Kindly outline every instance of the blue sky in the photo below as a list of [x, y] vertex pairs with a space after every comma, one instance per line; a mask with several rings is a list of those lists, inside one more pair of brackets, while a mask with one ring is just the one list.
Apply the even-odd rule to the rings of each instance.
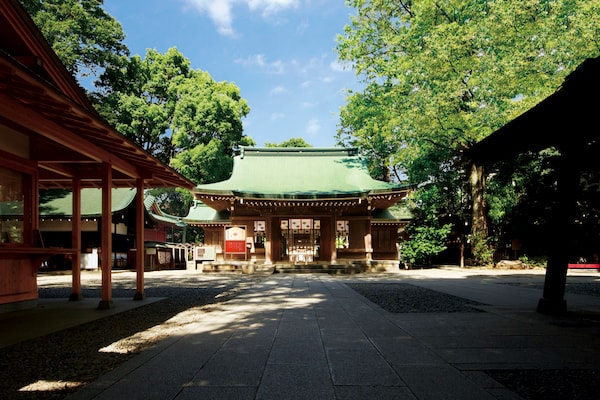
[[105, 10], [122, 24], [126, 37], [125, 41], [132, 54], [144, 56], [147, 48], [152, 48], [164, 53], [169, 47], [175, 47], [190, 60], [193, 68], [209, 72], [216, 81], [235, 82], [252, 110], [244, 120], [244, 133], [252, 137], [258, 146], [263, 146], [265, 142], [279, 142], [295, 137], [302, 137], [315, 147], [330, 147], [335, 145], [334, 137], [339, 123], [339, 109], [345, 102], [347, 89], [358, 89], [360, 85], [353, 71], [340, 65], [337, 59], [335, 38], [350, 21], [350, 16], [354, 11], [344, 5], [344, 0], [104, 0]]

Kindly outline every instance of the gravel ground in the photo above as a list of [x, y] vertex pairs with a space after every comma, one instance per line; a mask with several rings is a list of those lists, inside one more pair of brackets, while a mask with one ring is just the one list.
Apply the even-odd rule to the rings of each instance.
[[480, 311], [471, 306], [482, 304], [480, 303], [413, 285], [401, 283], [347, 283], [348, 286], [382, 308], [389, 312], [396, 313], [415, 313], [438, 312], [475, 312]]
[[[600, 370], [595, 369], [559, 370], [531, 370], [516, 369], [512, 370], [489, 370], [484, 372], [488, 375], [526, 400], [595, 400], [599, 398], [600, 388]], [[399, 283], [382, 284], [378, 283], [347, 283], [354, 290], [389, 312], [395, 313], [462, 312], [479, 311], [471, 306], [482, 304], [469, 300], [409, 284]], [[577, 282], [567, 283], [565, 291], [570, 293], [600, 296], [600, 282]], [[521, 282], [498, 282], [500, 283], [521, 286], [538, 289], [543, 289], [543, 283]]]
[[[0, 399], [60, 399], [111, 370], [174, 332], [184, 324], [202, 319], [203, 314], [210, 311], [214, 304], [234, 297], [241, 291], [263, 278], [244, 275], [233, 275], [208, 279], [162, 277], [158, 279], [145, 279], [145, 293], [147, 297], [166, 297], [163, 300], [61, 331], [0, 349]], [[596, 399], [600, 389], [600, 370], [505, 370], [501, 371], [485, 371], [488, 375], [520, 395], [523, 399], [570, 399], [579, 400]], [[478, 312], [476, 302], [404, 283], [347, 283], [351, 288], [392, 313], [425, 312]], [[67, 298], [70, 293], [70, 280], [66, 282], [40, 284], [40, 298]], [[600, 283], [568, 283], [567, 292], [600, 296]], [[118, 280], [113, 279], [113, 297], [131, 298], [136, 290], [130, 281]], [[100, 298], [100, 278], [96, 277], [84, 285], [83, 296]], [[31, 391], [17, 391], [32, 382], [38, 382], [39, 387], [30, 387]], [[533, 283], [510, 283], [535, 287]], [[97, 351], [110, 345], [109, 352]], [[19, 360], [18, 367], [13, 364], [14, 360]]]

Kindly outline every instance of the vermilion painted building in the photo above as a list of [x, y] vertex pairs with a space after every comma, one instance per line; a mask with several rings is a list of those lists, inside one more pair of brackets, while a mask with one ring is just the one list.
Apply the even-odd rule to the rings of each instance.
[[371, 178], [365, 164], [355, 148], [261, 148], [243, 147], [235, 158], [232, 176], [225, 181], [197, 186], [193, 191], [197, 200], [184, 220], [187, 224], [202, 226], [205, 232], [205, 244], [217, 248], [217, 258], [222, 260], [254, 258], [265, 263], [304, 263], [317, 262], [334, 264], [346, 260], [398, 260], [397, 241], [399, 230], [411, 217], [409, 212], [400, 204], [409, 191], [405, 186], [375, 180]]
[[[186, 229], [187, 225], [180, 218], [166, 214], [159, 207], [154, 196], [144, 193], [144, 238], [145, 244], [144, 265], [145, 269], [185, 269], [185, 260], [186, 246], [182, 246], [185, 241]], [[113, 248], [112, 255], [103, 258], [103, 262], [110, 262], [113, 268], [135, 268], [136, 246], [135, 224], [137, 191], [133, 188], [113, 188], [112, 195], [111, 225]], [[71, 241], [72, 211], [72, 192], [68, 190], [45, 190], [40, 193], [40, 228], [41, 238], [45, 247], [69, 247]], [[91, 260], [95, 268], [101, 267], [101, 251], [100, 232], [103, 221], [102, 214], [102, 194], [100, 189], [86, 188], [81, 190], [81, 232], [82, 268], [94, 269], [87, 260]], [[66, 263], [71, 265], [70, 258], [58, 255], [47, 262], [48, 268], [63, 269]], [[98, 262], [92, 259], [97, 254]]]
[[[157, 160], [118, 133], [97, 114], [84, 92], [65, 68], [17, 0], [2, 0], [0, 6], [0, 127], [0, 312], [35, 306], [37, 298], [37, 271], [45, 259], [55, 254], [70, 254], [73, 258], [73, 265], [79, 265], [81, 254], [81, 189], [87, 187], [102, 188], [102, 217], [110, 221], [112, 205], [112, 187], [132, 187], [137, 189], [136, 204], [136, 249], [142, 253], [144, 240], [144, 200], [142, 194], [145, 187], [178, 186], [192, 189], [194, 184]], [[44, 248], [40, 239], [38, 190], [42, 188], [72, 189], [73, 195], [72, 241], [68, 248]], [[111, 268], [102, 268], [102, 288], [99, 308], [109, 308], [112, 302]], [[100, 246], [107, 253], [112, 254], [112, 224], [103, 224], [100, 233]], [[143, 263], [141, 259], [136, 265], [136, 298], [143, 298]], [[81, 297], [79, 267], [73, 269], [73, 300]]]

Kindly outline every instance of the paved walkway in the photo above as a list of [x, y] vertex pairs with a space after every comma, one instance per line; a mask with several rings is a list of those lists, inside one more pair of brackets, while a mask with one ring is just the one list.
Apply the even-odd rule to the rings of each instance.
[[[600, 328], [576, 316], [554, 317], [540, 315], [534, 312], [541, 290], [501, 283], [496, 275], [484, 272], [475, 275], [456, 270], [400, 271], [393, 275], [358, 275], [350, 277], [335, 277], [324, 275], [274, 275], [230, 301], [218, 305], [199, 321], [187, 324], [178, 334], [139, 355], [70, 396], [71, 400], [96, 399], [397, 399], [517, 399], [517, 396], [484, 373], [488, 369], [599, 368]], [[389, 313], [346, 286], [346, 282], [399, 282], [412, 284], [484, 303], [480, 312], [452, 313]], [[600, 312], [600, 297], [567, 294], [568, 309], [580, 312]], [[544, 276], [525, 273], [512, 279], [524, 283], [542, 283]]]

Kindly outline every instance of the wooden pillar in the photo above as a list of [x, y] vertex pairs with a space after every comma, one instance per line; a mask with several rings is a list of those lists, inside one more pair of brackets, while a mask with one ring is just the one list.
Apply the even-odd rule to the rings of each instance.
[[373, 261], [372, 260], [372, 254], [373, 252], [372, 241], [371, 222], [372, 221], [368, 220], [365, 223], [365, 230], [364, 241], [366, 257], [367, 262]]
[[79, 178], [74, 178], [72, 182], [72, 243], [71, 247], [75, 250], [72, 254], [72, 292], [69, 298], [70, 301], [77, 301], [82, 299], [81, 284], [81, 213], [81, 182]]
[[330, 220], [330, 224], [329, 231], [330, 233], [328, 238], [330, 245], [330, 264], [337, 264], [337, 247], [336, 243], [337, 231], [337, 220], [336, 213], [332, 213]]
[[274, 247], [273, 244], [273, 229], [272, 216], [269, 214], [265, 214], [265, 232], [266, 236], [265, 241], [265, 264], [270, 265], [273, 259], [272, 252]]
[[102, 262], [101, 266], [102, 274], [102, 279], [101, 298], [98, 309], [108, 309], [112, 307], [112, 217], [112, 166], [108, 163], [103, 163], [103, 169], [102, 192], [102, 212], [101, 235], [101, 246]]
[[579, 172], [576, 166], [576, 157], [568, 157], [563, 151], [560, 162], [556, 169], [558, 173], [556, 210], [552, 218], [552, 232], [544, 284], [543, 297], [538, 301], [537, 311], [546, 314], [559, 314], [566, 313], [567, 307], [564, 296], [568, 266], [568, 260], [570, 247], [569, 242], [572, 238], [572, 226], [575, 216], [577, 194], [579, 190]]
[[145, 298], [144, 287], [144, 269], [145, 249], [144, 244], [145, 240], [144, 237], [145, 215], [144, 192], [144, 180], [140, 178], [141, 179], [137, 179], [136, 186], [137, 190], [136, 195], [136, 255], [136, 292], [134, 296], [134, 300], [142, 300]]

